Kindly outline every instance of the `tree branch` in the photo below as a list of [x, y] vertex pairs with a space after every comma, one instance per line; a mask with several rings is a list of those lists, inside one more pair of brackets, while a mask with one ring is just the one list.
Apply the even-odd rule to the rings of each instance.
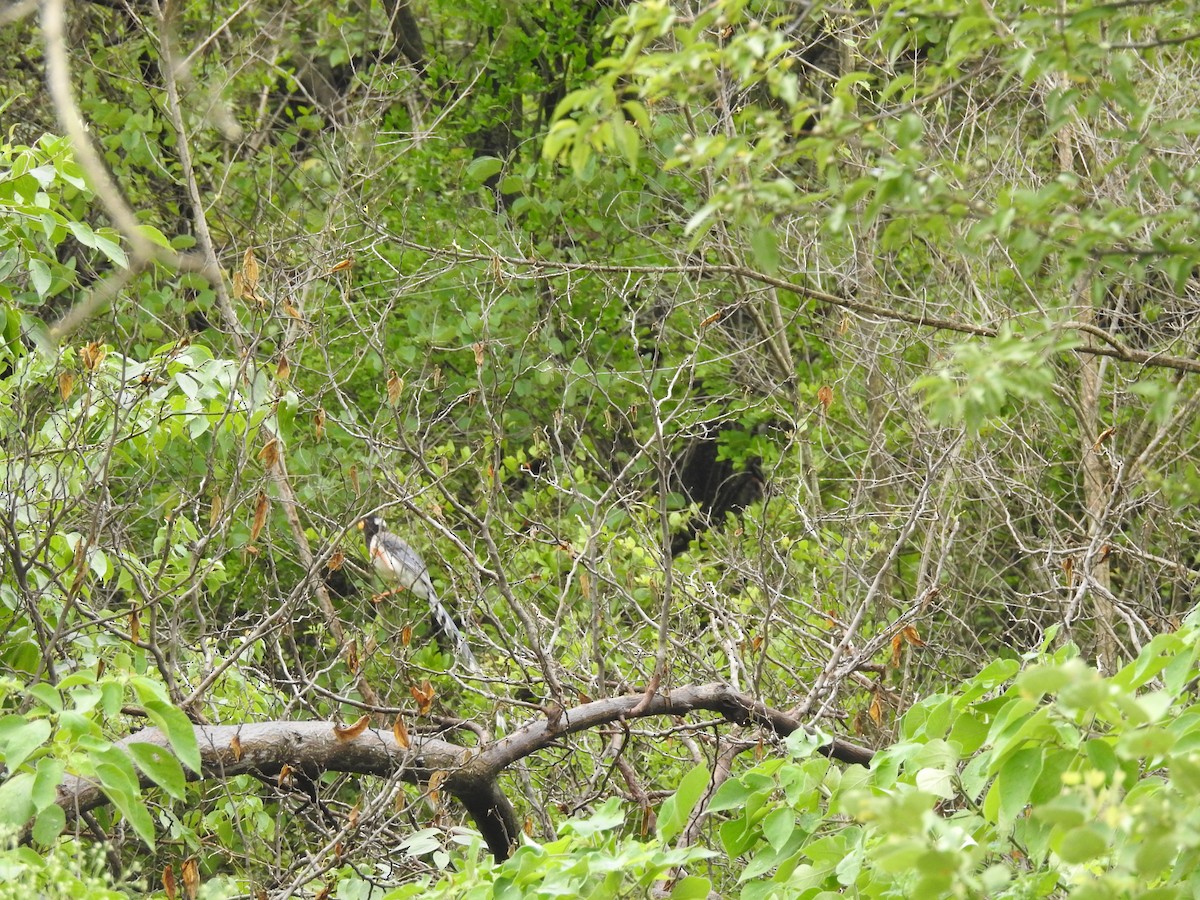
[[[408, 749], [400, 747], [391, 731], [367, 729], [352, 738], [340, 737], [329, 722], [268, 722], [236, 726], [194, 725], [202, 763], [202, 776], [189, 772], [189, 778], [222, 779], [244, 774], [278, 777], [286, 765], [314, 779], [322, 772], [329, 771], [401, 778], [412, 784], [426, 784], [435, 773], [445, 773], [440, 786], [462, 803], [497, 859], [507, 858], [517, 841], [520, 829], [514, 808], [497, 783], [497, 778], [507, 767], [568, 735], [634, 717], [680, 716], [706, 709], [735, 724], [758, 724], [782, 737], [809, 726], [720, 682], [656, 694], [647, 705], [643, 692], [591, 702], [562, 713], [554, 722], [540, 718], [517, 729], [513, 734], [479, 748], [467, 748], [436, 738], [416, 738]], [[80, 816], [109, 802], [99, 785], [80, 776], [68, 776], [59, 788], [57, 802], [69, 815]], [[838, 739], [820, 748], [825, 755], [844, 762], [869, 765], [873, 751]], [[119, 749], [139, 742], [171, 751], [169, 740], [158, 728], [149, 728], [116, 742]], [[153, 783], [143, 775], [142, 787], [151, 787]]]

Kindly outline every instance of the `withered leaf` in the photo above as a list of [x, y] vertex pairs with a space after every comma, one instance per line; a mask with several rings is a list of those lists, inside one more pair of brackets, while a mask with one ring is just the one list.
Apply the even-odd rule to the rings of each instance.
[[252, 247], [249, 247], [245, 252], [243, 259], [242, 273], [244, 287], [248, 293], [253, 293], [257, 289], [260, 273], [259, 265]]
[[162, 882], [165, 894], [169, 900], [176, 900], [177, 894], [177, 887], [173, 867], [169, 864], [164, 867], [162, 875]]
[[107, 347], [94, 341], [88, 344], [80, 350], [80, 358], [85, 369], [90, 372], [94, 372], [98, 368], [105, 358], [107, 354]]
[[349, 269], [353, 266], [354, 262], [353, 258], [346, 258], [337, 263], [330, 268], [329, 273], [330, 274]]
[[833, 390], [831, 386], [827, 385], [823, 385], [818, 389], [817, 396], [818, 401], [825, 411], [828, 411], [833, 401]]
[[223, 512], [223, 500], [220, 494], [214, 494], [211, 503], [210, 510], [209, 523], [210, 529], [215, 529], [221, 520]]
[[876, 725], [881, 725], [883, 716], [882, 709], [878, 692], [877, 691], [874, 695], [868, 711], [871, 718]]
[[915, 627], [911, 625], [906, 625], [901, 632], [905, 640], [910, 644], [917, 647], [924, 647], [926, 644]]
[[337, 739], [342, 741], [354, 739], [363, 733], [369, 725], [370, 720], [370, 716], [364, 714], [353, 724], [349, 726], [345, 726], [335, 725], [333, 730]]
[[189, 857], [181, 866], [182, 879], [185, 897], [189, 900], [194, 900], [198, 895], [200, 883], [199, 867], [195, 857]]
[[265, 492], [259, 492], [257, 497], [253, 522], [250, 537], [251, 544], [256, 541], [261, 533], [266, 521], [270, 506], [269, 498]]
[[277, 364], [276, 381], [287, 381], [290, 376], [290, 365], [285, 354], [281, 354]]
[[406, 726], [402, 718], [398, 716], [393, 725], [393, 734], [398, 745], [403, 749], [409, 749], [411, 745], [409, 734]]
[[435, 690], [429, 681], [425, 680], [421, 686], [411, 686], [410, 691], [413, 697], [418, 702], [418, 714], [423, 716], [428, 714], [431, 708], [435, 695]]
[[75, 377], [73, 373], [69, 372], [64, 372], [59, 375], [58, 384], [61, 399], [65, 402], [69, 399], [73, 391]]
[[395, 406], [398, 402], [404, 387], [404, 381], [395, 370], [391, 370], [386, 385], [388, 401], [390, 405]]
[[325, 431], [326, 411], [319, 407], [314, 417], [315, 433], [317, 440], [321, 440], [324, 435]]
[[272, 437], [266, 443], [260, 451], [258, 455], [259, 459], [268, 470], [272, 468], [277, 464], [279, 457], [279, 446], [277, 438]]
[[242, 756], [242, 746], [240, 742], [240, 738], [235, 734], [230, 740], [230, 750], [234, 760], [239, 761]]

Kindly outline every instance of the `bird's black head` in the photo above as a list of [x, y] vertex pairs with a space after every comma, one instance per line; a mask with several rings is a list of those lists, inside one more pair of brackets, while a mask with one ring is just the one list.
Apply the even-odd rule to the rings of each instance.
[[380, 532], [386, 529], [386, 524], [382, 518], [376, 515], [373, 515], [362, 518], [358, 523], [358, 528], [363, 531], [364, 537], [369, 547], [372, 539]]

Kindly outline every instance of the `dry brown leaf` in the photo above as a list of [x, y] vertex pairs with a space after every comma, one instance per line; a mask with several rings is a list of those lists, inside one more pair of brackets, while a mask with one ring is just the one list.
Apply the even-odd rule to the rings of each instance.
[[318, 409], [314, 417], [315, 433], [316, 439], [321, 440], [324, 436], [325, 430], [326, 412], [322, 407]]
[[360, 814], [360, 801], [356, 801], [354, 805], [351, 809], [347, 817], [347, 822], [350, 828], [356, 827]]
[[241, 271], [236, 271], [232, 277], [232, 290], [233, 294], [236, 299], [247, 299], [248, 293], [245, 284], [245, 280]]
[[353, 258], [346, 258], [332, 266], [329, 271], [329, 274], [331, 274], [349, 269], [353, 266], [354, 262]]
[[425, 680], [420, 687], [414, 686], [410, 686], [410, 691], [413, 697], [418, 703], [418, 714], [423, 716], [428, 714], [431, 708], [435, 695], [435, 690], [429, 681]]
[[404, 387], [404, 381], [395, 370], [391, 370], [386, 385], [388, 401], [390, 405], [395, 406], [398, 402]]
[[906, 625], [901, 632], [906, 642], [917, 647], [924, 647], [926, 644], [919, 634], [918, 630], [913, 625]]
[[890, 664], [892, 668], [898, 668], [901, 662], [901, 653], [903, 645], [903, 638], [901, 632], [892, 636], [891, 643], [892, 654]]
[[1103, 431], [1097, 438], [1092, 448], [1094, 452], [1099, 451], [1104, 442], [1116, 432], [1116, 426], [1114, 425]]
[[410, 645], [413, 631], [411, 625], [405, 625], [401, 627], [400, 635], [400, 639], [402, 647], [407, 647]]
[[93, 341], [88, 344], [80, 350], [80, 358], [85, 369], [90, 372], [94, 372], [98, 368], [105, 358], [108, 352], [105, 346]]
[[328, 900], [332, 891], [333, 883], [325, 883], [314, 895], [314, 900]]
[[293, 770], [290, 765], [284, 764], [281, 768], [277, 778], [277, 783], [280, 788], [290, 783], [292, 779]]
[[242, 274], [244, 287], [248, 294], [253, 294], [256, 290], [259, 282], [260, 272], [259, 265], [254, 253], [253, 248], [247, 248], [243, 258]]
[[260, 492], [257, 497], [256, 501], [254, 517], [250, 537], [251, 544], [257, 540], [262, 531], [266, 521], [270, 506], [269, 498], [265, 492]]
[[136, 644], [140, 642], [140, 617], [136, 608], [129, 613], [129, 623], [130, 641]]
[[353, 489], [358, 496], [361, 493], [358, 476], [357, 465], [351, 465], [349, 472], [350, 481]]
[[239, 761], [242, 756], [242, 748], [239, 736], [235, 735], [230, 739], [230, 750], [233, 757], [234, 761]]
[[194, 857], [190, 857], [182, 863], [181, 870], [185, 897], [189, 900], [194, 900], [198, 895], [200, 883], [200, 878], [198, 865], [197, 861]]
[[839, 322], [838, 331], [839, 336], [845, 335], [849, 330], [851, 322], [850, 316], [848, 314], [844, 314]]
[[214, 494], [211, 502], [209, 522], [210, 529], [215, 529], [222, 518], [223, 510], [223, 500], [220, 494]]
[[338, 740], [343, 741], [351, 740], [356, 738], [364, 732], [368, 726], [370, 721], [370, 716], [364, 714], [353, 724], [349, 726], [334, 725], [334, 733]]
[[825, 411], [828, 411], [833, 401], [833, 390], [831, 386], [827, 385], [823, 385], [818, 389], [817, 396], [818, 401]]
[[579, 581], [581, 594], [585, 601], [590, 601], [591, 597], [591, 590], [590, 577], [587, 572], [580, 572]]
[[331, 556], [326, 565], [328, 570], [333, 571], [337, 571], [341, 569], [345, 561], [345, 557], [341, 550], [337, 551]]
[[69, 399], [73, 391], [75, 377], [73, 373], [68, 372], [64, 372], [59, 375], [58, 383], [61, 400], [65, 402]]
[[720, 321], [725, 316], [725, 309], [720, 309], [703, 319], [700, 323], [700, 328], [704, 329]]
[[403, 749], [409, 749], [411, 745], [410, 737], [405, 724], [402, 718], [398, 716], [393, 725], [393, 734], [398, 745]]
[[347, 666], [351, 673], [357, 675], [360, 669], [360, 658], [357, 641], [351, 641], [346, 647], [345, 657]]
[[532, 837], [534, 827], [532, 817], [528, 816], [524, 819], [523, 830], [526, 836]]
[[287, 381], [290, 376], [290, 365], [285, 353], [281, 355], [277, 364], [276, 381]]
[[285, 300], [283, 304], [283, 311], [289, 316], [296, 319], [302, 319], [302, 315], [297, 308], [293, 306], [290, 302]]
[[868, 711], [871, 718], [876, 725], [881, 725], [883, 716], [881, 704], [878, 692], [876, 692], [873, 698]]
[[259, 459], [269, 471], [278, 463], [279, 457], [279, 447], [278, 440], [272, 436], [266, 443], [258, 455]]
[[483, 342], [476, 342], [472, 344], [476, 367], [479, 368], [483, 366], [485, 355], [485, 346]]
[[176, 900], [177, 894], [177, 887], [173, 867], [169, 864], [163, 868], [162, 879], [163, 888], [168, 900]]

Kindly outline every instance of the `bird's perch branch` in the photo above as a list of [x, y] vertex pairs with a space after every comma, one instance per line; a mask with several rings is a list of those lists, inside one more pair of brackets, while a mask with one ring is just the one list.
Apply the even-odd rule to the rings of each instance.
[[[625, 719], [667, 715], [682, 716], [704, 711], [715, 712], [728, 722], [761, 726], [782, 737], [807, 727], [795, 719], [721, 683], [685, 687], [655, 695], [647, 705], [642, 693], [595, 701], [562, 712], [560, 716], [532, 721], [500, 740], [471, 749], [435, 738], [414, 738], [411, 747], [401, 748], [392, 732], [367, 728], [353, 737], [339, 736], [329, 722], [272, 722], [235, 726], [194, 725], [205, 779], [221, 779], [249, 773], [275, 777], [287, 766], [313, 777], [325, 771], [399, 777], [413, 784], [426, 783], [435, 772], [446, 772], [441, 788], [456, 797], [470, 814], [497, 859], [506, 858], [518, 839], [519, 827], [514, 809], [496, 780], [507, 767], [568, 735]], [[97, 783], [70, 775], [59, 788], [58, 804], [69, 814], [79, 815], [109, 802]], [[844, 762], [869, 765], [872, 751], [837, 739], [821, 748], [827, 756]], [[153, 727], [124, 738], [117, 747], [146, 742], [170, 751], [170, 743], [162, 732]], [[143, 777], [143, 788], [152, 784]]]

